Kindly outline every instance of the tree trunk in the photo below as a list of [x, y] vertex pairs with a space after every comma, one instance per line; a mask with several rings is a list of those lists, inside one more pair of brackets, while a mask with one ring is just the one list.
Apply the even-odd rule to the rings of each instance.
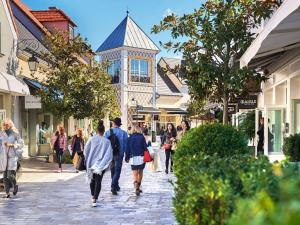
[[228, 124], [228, 96], [229, 95], [225, 94], [223, 100], [223, 124], [225, 124], [223, 125]]

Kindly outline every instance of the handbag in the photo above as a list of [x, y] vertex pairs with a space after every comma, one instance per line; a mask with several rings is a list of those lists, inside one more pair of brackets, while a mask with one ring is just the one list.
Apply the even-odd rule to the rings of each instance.
[[80, 155], [77, 163], [76, 168], [79, 172], [80, 171], [86, 170], [85, 161], [84, 155]]
[[144, 153], [144, 162], [147, 163], [152, 161], [151, 155], [150, 154], [148, 150], [145, 150]]
[[163, 147], [165, 150], [170, 150], [172, 147], [172, 145], [170, 144], [164, 144]]

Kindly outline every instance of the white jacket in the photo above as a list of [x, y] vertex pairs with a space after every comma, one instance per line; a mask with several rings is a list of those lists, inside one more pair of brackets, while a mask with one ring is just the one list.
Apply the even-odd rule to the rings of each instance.
[[[13, 132], [9, 136], [3, 131], [1, 132], [0, 133], [0, 171], [12, 170], [16, 170], [17, 169], [17, 165], [18, 159], [22, 156], [24, 143], [22, 139], [21, 138], [19, 133]], [[7, 142], [15, 145], [12, 147], [6, 147], [3, 143]]]

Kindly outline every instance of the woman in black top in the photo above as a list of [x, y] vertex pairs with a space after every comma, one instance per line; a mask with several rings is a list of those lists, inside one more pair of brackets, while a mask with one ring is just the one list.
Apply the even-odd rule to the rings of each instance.
[[[72, 137], [71, 146], [72, 154], [71, 158], [73, 159], [76, 153], [79, 155], [83, 154], [84, 146], [83, 132], [82, 129], [78, 128], [77, 127], [75, 135]], [[78, 172], [77, 169], [76, 172]]]
[[172, 173], [173, 171], [173, 162], [172, 157], [176, 151], [172, 150], [172, 144], [174, 144], [176, 140], [177, 133], [175, 128], [173, 124], [169, 123], [167, 126], [167, 129], [165, 133], [164, 144], [166, 159], [165, 163], [166, 167], [166, 169], [165, 171], [167, 175], [169, 171], [169, 162], [171, 159], [171, 167], [170, 169]]

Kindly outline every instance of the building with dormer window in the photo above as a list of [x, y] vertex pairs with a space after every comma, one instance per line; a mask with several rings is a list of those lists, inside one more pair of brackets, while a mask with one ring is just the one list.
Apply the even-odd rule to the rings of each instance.
[[108, 72], [112, 77], [112, 82], [118, 91], [118, 98], [122, 115], [122, 119], [123, 127], [126, 128], [136, 122], [137, 122], [141, 125], [145, 123], [153, 127], [154, 126], [154, 115], [159, 114], [159, 111], [156, 107], [156, 56], [160, 51], [157, 46], [134, 21], [128, 14], [124, 19], [100, 46], [96, 52], [100, 56], [100, 60], [104, 62], [109, 62]]

